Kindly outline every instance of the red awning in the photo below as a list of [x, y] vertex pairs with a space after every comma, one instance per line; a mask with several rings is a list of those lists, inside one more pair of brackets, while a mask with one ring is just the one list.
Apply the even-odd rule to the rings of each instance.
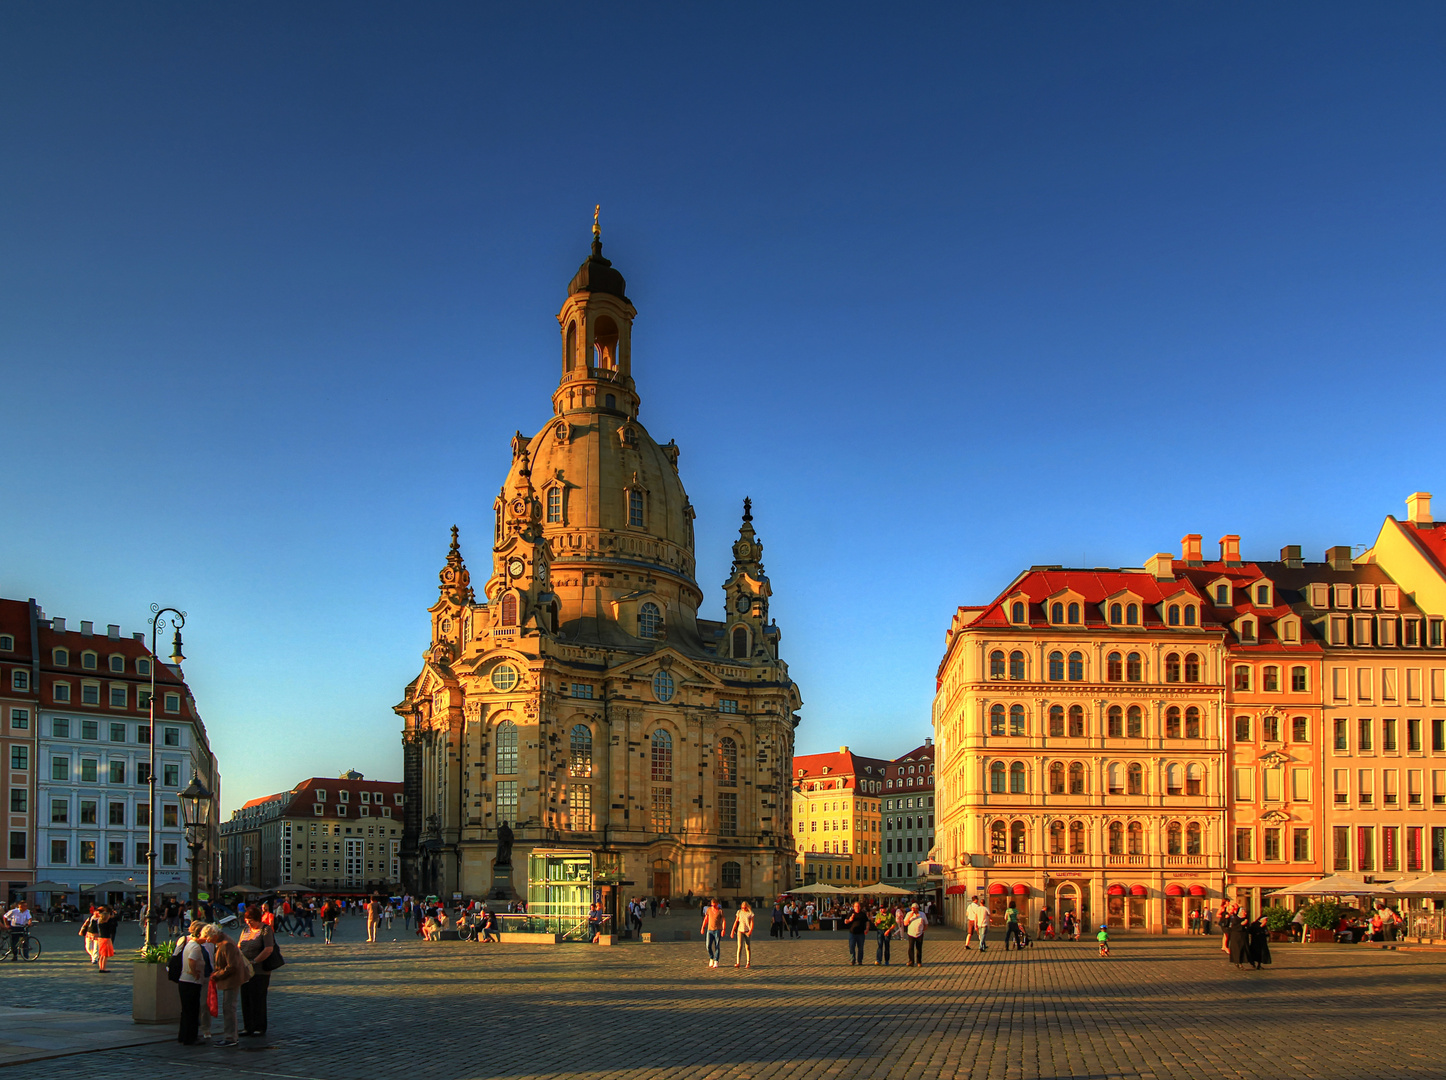
[[1002, 883], [996, 882], [990, 884], [988, 891], [989, 895], [1003, 895], [1008, 891], [1007, 886]]
[[1165, 896], [1176, 897], [1184, 895], [1184, 890], [1180, 884], [1171, 883], [1165, 887]]
[[1119, 884], [1111, 884], [1107, 890], [1108, 895], [1115, 896], [1121, 896], [1125, 894], [1125, 889], [1123, 885]]
[[1136, 884], [1130, 887], [1130, 895], [1134, 897], [1143, 897], [1148, 896], [1148, 890], [1144, 885]]
[[964, 885], [955, 885], [947, 887], [946, 891], [946, 895], [960, 895], [967, 894], [969, 891], [968, 886]]
[[1025, 896], [1029, 895], [1030, 890], [1028, 885], [1022, 883], [1013, 885], [1013, 894], [1017, 896]]
[[1197, 884], [1189, 886], [1189, 895], [1193, 897], [1203, 897], [1207, 895], [1207, 890], [1202, 886]]

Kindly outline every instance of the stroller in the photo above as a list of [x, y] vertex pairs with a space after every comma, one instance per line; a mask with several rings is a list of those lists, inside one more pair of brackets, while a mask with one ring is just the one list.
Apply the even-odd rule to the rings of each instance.
[[1018, 925], [1018, 948], [1021, 949], [1032, 946], [1034, 942], [1029, 932], [1025, 922], [1021, 921]]

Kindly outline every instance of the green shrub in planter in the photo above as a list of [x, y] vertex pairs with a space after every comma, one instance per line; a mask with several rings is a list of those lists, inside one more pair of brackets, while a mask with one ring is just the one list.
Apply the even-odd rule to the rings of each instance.
[[168, 940], [168, 941], [155, 943], [148, 947], [144, 947], [137, 951], [134, 962], [144, 964], [167, 964], [174, 953], [176, 941]]
[[1266, 926], [1268, 931], [1280, 933], [1289, 930], [1294, 916], [1292, 912], [1280, 905], [1275, 905], [1265, 909], [1263, 915], [1266, 920]]
[[1335, 901], [1322, 899], [1307, 905], [1302, 911], [1302, 919], [1305, 925], [1312, 929], [1335, 929], [1347, 911], [1344, 906]]

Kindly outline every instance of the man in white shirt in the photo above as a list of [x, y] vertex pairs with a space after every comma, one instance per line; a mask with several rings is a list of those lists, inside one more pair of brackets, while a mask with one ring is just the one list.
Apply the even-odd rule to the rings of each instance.
[[970, 942], [977, 931], [979, 942], [979, 951], [986, 951], [987, 947], [985, 939], [989, 918], [988, 909], [981, 905], [977, 896], [971, 898], [971, 902], [965, 913], [969, 923], [969, 929], [965, 945], [966, 949], [971, 948]]
[[28, 902], [22, 900], [13, 908], [5, 912], [4, 919], [10, 930], [10, 956], [11, 962], [20, 959], [22, 948], [26, 959], [28, 959], [28, 929], [32, 921], [32, 916], [28, 908]]

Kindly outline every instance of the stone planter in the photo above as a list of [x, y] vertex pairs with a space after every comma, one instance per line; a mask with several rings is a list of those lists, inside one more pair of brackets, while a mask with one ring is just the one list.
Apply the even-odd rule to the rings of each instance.
[[132, 963], [133, 975], [133, 996], [132, 1013], [134, 1022], [144, 1024], [161, 1024], [178, 1022], [181, 1010], [177, 984], [169, 981], [166, 964], [144, 963]]

